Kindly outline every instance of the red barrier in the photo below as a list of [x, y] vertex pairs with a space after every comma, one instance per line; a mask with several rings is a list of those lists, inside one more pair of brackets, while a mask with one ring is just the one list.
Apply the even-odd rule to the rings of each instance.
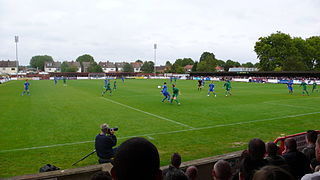
[[[278, 144], [280, 141], [279, 149], [280, 147], [280, 149], [281, 154], [284, 150], [284, 141], [288, 138], [292, 138], [296, 140], [297, 144], [297, 148], [300, 152], [305, 146], [306, 148], [307, 143], [305, 137], [306, 132], [302, 132], [302, 133], [295, 134], [282, 137], [280, 137], [275, 140], [274, 139], [274, 143]], [[315, 130], [318, 132], [319, 135], [320, 131], [319, 130]]]

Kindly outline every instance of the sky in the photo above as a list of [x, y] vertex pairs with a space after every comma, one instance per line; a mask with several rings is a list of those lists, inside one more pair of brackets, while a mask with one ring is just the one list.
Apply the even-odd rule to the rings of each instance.
[[260, 37], [268, 36], [279, 31], [289, 34], [293, 37], [299, 37], [306, 38], [320, 35], [320, 0], [314, 0], [191, 0], [0, 0], [0, 60], [16, 60], [16, 45], [14, 41], [14, 36], [19, 35], [18, 50], [18, 60], [21, 65], [28, 65], [32, 57], [36, 55], [51, 55], [55, 61], [71, 61], [84, 54], [89, 54], [93, 56], [96, 62], [109, 60], [113, 62], [143, 60], [154, 60], [154, 44], [157, 43], [156, 56], [156, 65], [164, 65], [166, 61], [174, 62], [178, 58], [191, 58], [197, 62], [204, 51], [214, 53], [217, 59], [226, 60], [230, 59], [241, 63], [248, 62], [256, 63], [258, 60], [254, 51], [254, 46]]

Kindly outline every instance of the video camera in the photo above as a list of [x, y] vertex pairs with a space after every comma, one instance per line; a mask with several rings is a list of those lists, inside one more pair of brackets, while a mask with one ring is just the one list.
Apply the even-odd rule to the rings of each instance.
[[111, 131], [118, 131], [118, 127], [114, 127], [116, 128], [108, 128], [107, 131], [108, 135]]

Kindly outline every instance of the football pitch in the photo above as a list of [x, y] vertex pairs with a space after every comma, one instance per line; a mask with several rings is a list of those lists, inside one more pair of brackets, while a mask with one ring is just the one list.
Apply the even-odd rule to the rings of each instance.
[[[123, 84], [121, 80], [117, 80], [117, 89], [110, 95], [101, 96], [103, 80], [68, 80], [65, 87], [60, 80], [56, 86], [50, 80], [30, 81], [31, 96], [21, 96], [23, 89], [23, 81], [11, 81], [0, 85], [0, 178], [5, 177], [26, 174], [37, 173], [40, 167], [46, 164], [52, 164], [62, 169], [97, 164], [97, 156], [93, 154], [73, 167], [72, 164], [94, 150], [94, 138], [99, 132], [99, 125], [106, 122], [112, 127], [118, 127], [116, 134], [118, 138], [118, 145], [130, 137], [140, 136], [148, 139], [158, 147], [162, 166], [169, 164], [171, 153], [180, 152], [183, 161], [207, 157], [245, 149], [247, 143], [251, 138], [258, 137], [266, 142], [271, 141], [280, 136], [302, 132], [311, 129], [319, 129], [320, 109], [320, 92], [313, 93], [309, 96], [302, 96], [298, 85], [294, 85], [294, 95], [289, 95], [285, 84], [265, 84], [232, 82], [232, 96], [225, 97], [224, 93], [223, 82], [215, 82], [216, 97], [207, 95], [209, 81], [208, 80], [200, 93], [197, 89], [197, 81], [187, 80], [177, 80], [177, 86], [181, 93], [178, 98], [182, 105], [161, 102], [163, 97], [157, 87], [163, 84], [164, 80], [127, 80]], [[167, 79], [170, 94], [172, 94], [171, 85]], [[312, 86], [308, 86], [309, 94]], [[111, 89], [113, 84], [111, 79]]]

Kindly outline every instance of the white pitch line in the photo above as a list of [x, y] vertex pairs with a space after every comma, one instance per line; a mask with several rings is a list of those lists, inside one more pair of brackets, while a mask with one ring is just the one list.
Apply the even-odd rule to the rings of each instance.
[[313, 109], [317, 109], [319, 108], [315, 108], [308, 106], [301, 106], [286, 104], [275, 103], [267, 102], [263, 102], [266, 104], [275, 105], [282, 106], [293, 107], [298, 108]]
[[119, 105], [132, 109], [136, 111], [141, 112], [148, 115], [153, 116], [160, 119], [168, 121], [172, 123], [173, 123], [186, 127], [193, 129], [194, 127], [178, 122], [164, 117], [150, 113], [136, 108], [132, 107], [128, 105], [123, 104], [116, 101], [105, 98], [101, 98], [103, 99]]
[[[320, 112], [314, 112], [310, 113], [300, 114], [295, 115], [291, 115], [279, 117], [271, 118], [256, 120], [241, 122], [226, 124], [215, 125], [213, 126], [202, 127], [191, 129], [180, 130], [174, 131], [170, 131], [154, 133], [144, 134], [132, 136], [119, 137], [118, 139], [126, 139], [134, 137], [145, 137], [157, 135], [162, 135], [178, 133], [183, 132], [198, 130], [210, 129], [214, 128], [231, 126], [236, 125], [240, 125], [258, 122], [270, 121], [278, 119], [291, 118], [309, 115], [314, 114], [319, 114]], [[84, 141], [82, 142], [77, 142], [71, 143], [59, 144], [43, 146], [26, 148], [15, 149], [7, 150], [1, 150], [0, 153], [29, 150], [47, 148], [54, 147], [71, 145], [75, 145], [79, 144], [95, 142], [93, 141]]]

